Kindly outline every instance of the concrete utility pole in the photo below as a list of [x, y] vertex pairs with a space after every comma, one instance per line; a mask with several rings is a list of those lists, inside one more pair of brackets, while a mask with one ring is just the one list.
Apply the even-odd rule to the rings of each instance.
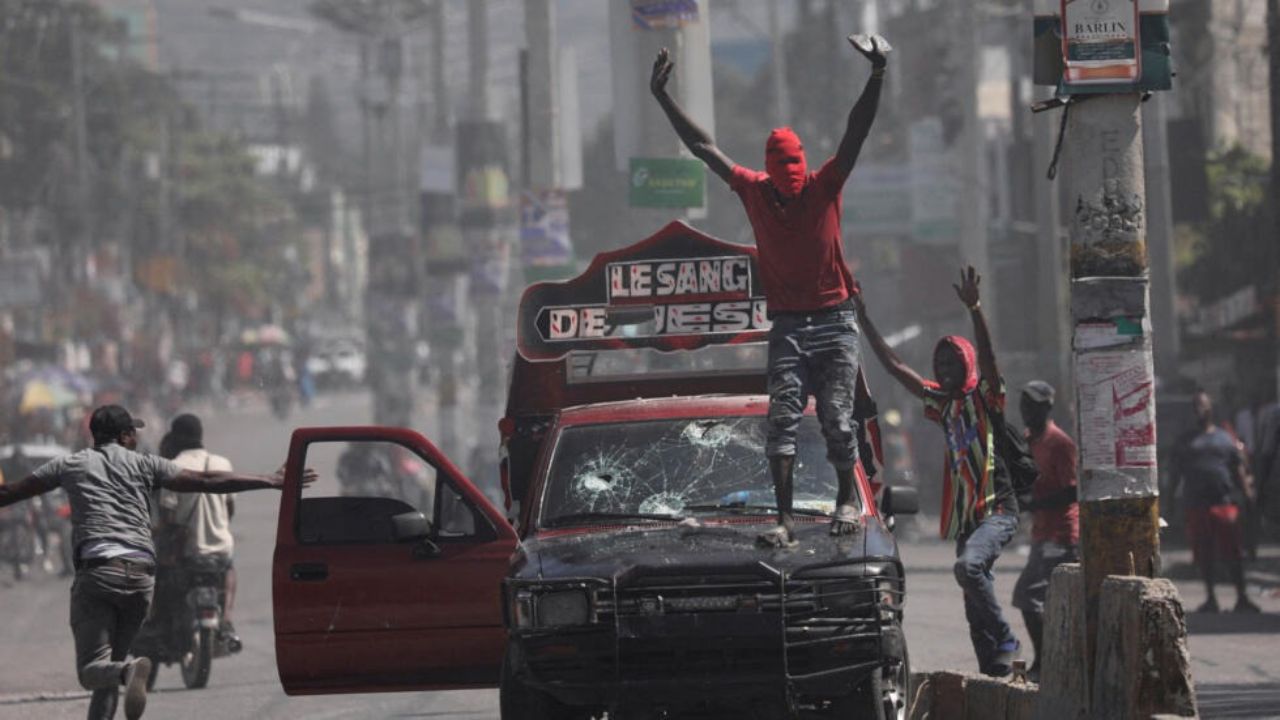
[[1093, 659], [1102, 579], [1110, 575], [1154, 576], [1158, 570], [1158, 489], [1155, 444], [1155, 402], [1147, 270], [1147, 231], [1140, 94], [1100, 94], [1077, 100], [1068, 107], [1064, 174], [1071, 213], [1071, 312], [1075, 332], [1073, 354], [1077, 390], [1080, 457], [1081, 555], [1085, 573], [1088, 658]]

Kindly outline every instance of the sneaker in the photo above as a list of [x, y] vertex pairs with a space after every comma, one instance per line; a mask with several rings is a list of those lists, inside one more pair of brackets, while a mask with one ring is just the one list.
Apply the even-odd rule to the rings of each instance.
[[232, 654], [240, 652], [243, 647], [241, 639], [238, 635], [233, 624], [229, 621], [224, 620], [219, 630], [220, 638], [226, 645], [227, 651]]
[[126, 720], [137, 720], [142, 717], [145, 710], [147, 699], [147, 684], [151, 669], [151, 660], [146, 657], [134, 659], [126, 670], [124, 679], [125, 689], [124, 707]]
[[1220, 609], [1215, 597], [1211, 597], [1197, 608], [1195, 612], [1198, 613], [1218, 613]]
[[1242, 595], [1238, 599], [1233, 612], [1240, 614], [1256, 614], [1261, 612], [1261, 608], [1250, 600], [1247, 596]]
[[1012, 665], [1020, 650], [1020, 642], [1015, 639], [1004, 641], [999, 645], [995, 656], [984, 673], [990, 676], [995, 677], [1007, 677], [1012, 671]]

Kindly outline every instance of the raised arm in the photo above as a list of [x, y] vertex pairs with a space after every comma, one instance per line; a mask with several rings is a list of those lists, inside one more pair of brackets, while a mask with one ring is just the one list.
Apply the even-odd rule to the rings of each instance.
[[[196, 492], [221, 494], [264, 489], [282, 489], [284, 482], [284, 467], [269, 475], [255, 475], [226, 471], [205, 471], [183, 470], [175, 477], [159, 483], [162, 488], [177, 492]], [[310, 485], [317, 477], [314, 470], [309, 469], [304, 472], [303, 485]]]
[[864, 333], [875, 354], [887, 371], [905, 388], [917, 397], [924, 397], [927, 391], [926, 383], [922, 377], [899, 358], [877, 330], [867, 314], [860, 287], [852, 297], [856, 312]]
[[664, 111], [679, 137], [696, 158], [701, 160], [714, 172], [725, 181], [729, 182], [734, 164], [715, 144], [708, 133], [696, 124], [669, 94], [665, 87], [675, 66], [667, 49], [663, 48], [658, 54], [653, 67], [650, 83], [651, 91]]
[[30, 475], [16, 483], [0, 485], [0, 507], [4, 507], [51, 491], [60, 485], [56, 476], [40, 477], [36, 475]]
[[953, 286], [959, 298], [969, 310], [973, 324], [977, 349], [979, 370], [982, 377], [990, 383], [998, 383], [1001, 377], [998, 368], [988, 326], [981, 308], [979, 287], [981, 279], [974, 267], [969, 266], [960, 274], [960, 284]]
[[872, 72], [859, 98], [849, 113], [844, 134], [835, 157], [842, 175], [846, 178], [852, 170], [876, 116], [887, 62], [887, 55], [891, 48], [883, 38], [877, 35], [867, 36], [850, 35], [847, 39], [853, 47], [872, 63]]

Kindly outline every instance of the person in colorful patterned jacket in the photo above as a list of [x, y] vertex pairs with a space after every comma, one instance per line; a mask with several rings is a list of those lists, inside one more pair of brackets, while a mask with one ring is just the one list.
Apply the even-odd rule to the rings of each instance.
[[869, 319], [861, 293], [854, 294], [855, 309], [872, 350], [891, 375], [910, 392], [922, 400], [926, 417], [940, 425], [946, 435], [946, 454], [940, 525], [941, 537], [956, 540], [955, 578], [962, 589], [971, 638], [981, 672], [995, 677], [1009, 675], [1020, 647], [995, 595], [992, 568], [1018, 528], [1018, 506], [1010, 476], [1002, 463], [996, 463], [996, 424], [1004, 421], [1005, 392], [980, 302], [980, 278], [973, 267], [966, 268], [954, 288], [971, 315], [978, 349], [964, 337], [950, 336], [940, 339], [933, 354], [934, 380], [926, 380], [897, 356]]

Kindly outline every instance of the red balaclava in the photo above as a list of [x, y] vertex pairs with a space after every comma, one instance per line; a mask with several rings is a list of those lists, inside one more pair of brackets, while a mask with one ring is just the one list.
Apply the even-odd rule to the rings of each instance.
[[776, 189], [785, 196], [794, 196], [799, 194], [803, 188], [807, 174], [807, 167], [803, 147], [799, 137], [790, 127], [775, 128], [770, 134], [766, 144], [766, 171]]
[[962, 387], [955, 396], [959, 397], [971, 392], [979, 385], [979, 379], [976, 352], [975, 348], [967, 338], [961, 336], [952, 335], [941, 338], [934, 350], [944, 345], [950, 346], [960, 358], [965, 368], [965, 379]]

